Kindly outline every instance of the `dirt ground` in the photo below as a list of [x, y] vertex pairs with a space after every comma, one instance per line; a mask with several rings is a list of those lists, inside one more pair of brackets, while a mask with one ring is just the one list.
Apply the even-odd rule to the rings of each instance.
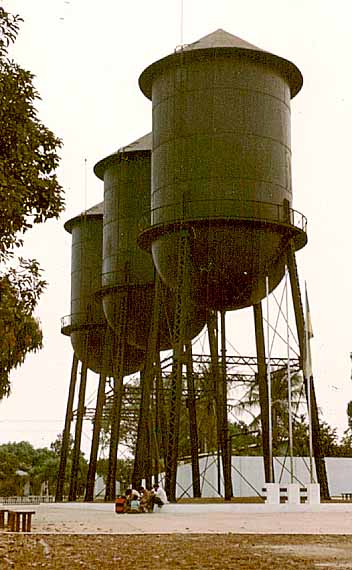
[[318, 535], [240, 535], [231, 534], [193, 535], [113, 535], [41, 535], [0, 533], [0, 570], [15, 569], [45, 568], [58, 570], [93, 569], [122, 569], [126, 570], [145, 569], [192, 569], [284, 570], [288, 569], [307, 570], [331, 570], [352, 569], [352, 536]]

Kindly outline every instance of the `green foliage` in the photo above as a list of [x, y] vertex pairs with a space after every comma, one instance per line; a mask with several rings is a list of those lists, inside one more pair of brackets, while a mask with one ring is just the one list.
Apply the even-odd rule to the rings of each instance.
[[[50, 448], [50, 452], [54, 454], [55, 458], [55, 461], [46, 461], [41, 464], [44, 471], [48, 476], [52, 473], [54, 477], [52, 479], [48, 478], [50, 488], [51, 488], [54, 494], [56, 487], [59, 468], [62, 444], [62, 434], [59, 434], [54, 442], [51, 443]], [[80, 451], [77, 478], [77, 496], [83, 496], [84, 494], [87, 479], [88, 469], [88, 463], [81, 451]], [[69, 492], [70, 479], [70, 475], [72, 467], [72, 456], [74, 444], [74, 438], [70, 435], [69, 439], [67, 460], [65, 474], [65, 480], [63, 492], [64, 495], [68, 496]]]
[[35, 104], [40, 97], [33, 85], [34, 76], [30, 72], [23, 69], [8, 57], [8, 48], [16, 39], [21, 19], [8, 13], [0, 7], [0, 120], [2, 127], [0, 150], [0, 186], [1, 194], [0, 219], [0, 260], [8, 257], [11, 246], [21, 244], [22, 240], [18, 238], [18, 232], [24, 232], [35, 223], [40, 223], [59, 214], [63, 208], [62, 189], [57, 180], [55, 171], [59, 163], [58, 149], [62, 142], [38, 120]]
[[42, 335], [39, 323], [33, 316], [33, 312], [46, 284], [41, 278], [38, 263], [34, 260], [19, 259], [16, 266], [8, 267], [9, 260], [13, 259], [15, 248], [23, 245], [23, 234], [35, 224], [57, 217], [63, 209], [63, 191], [58, 182], [55, 171], [59, 163], [58, 151], [62, 142], [41, 123], [37, 115], [36, 103], [40, 98], [33, 84], [34, 76], [9, 58], [9, 49], [17, 37], [21, 20], [19, 16], [10, 14], [0, 7], [0, 117], [1, 128], [0, 149], [0, 260], [2, 264], [0, 276], [0, 399], [10, 393], [9, 374], [11, 370], [23, 362], [27, 353], [42, 348]]
[[18, 495], [22, 495], [25, 484], [29, 479], [29, 475], [32, 465], [33, 460], [35, 455], [35, 451], [31, 444], [27, 442], [21, 442], [17, 443], [9, 443], [0, 446], [0, 496]]
[[[133, 465], [133, 459], [129, 458], [117, 458], [116, 480], [121, 483], [121, 489], [122, 491], [128, 487], [131, 483], [132, 479]], [[104, 458], [97, 461], [97, 474], [103, 477], [105, 481], [107, 480], [108, 468], [108, 459]]]
[[346, 430], [342, 438], [340, 443], [339, 450], [340, 451], [339, 455], [345, 457], [352, 457], [352, 435], [351, 430]]
[[352, 430], [352, 401], [349, 401], [347, 405], [347, 409], [346, 409], [348, 420], [348, 430]]
[[214, 396], [214, 392], [215, 388], [214, 383], [214, 376], [211, 369], [204, 366], [194, 378], [195, 388], [197, 396], [196, 408], [199, 446], [200, 453], [206, 453], [215, 452], [218, 446], [217, 441], [217, 433], [216, 406]]
[[233, 454], [239, 456], [256, 456], [262, 454], [262, 444], [260, 432], [258, 430], [252, 429], [242, 421], [228, 423], [228, 433], [231, 443], [231, 449]]
[[44, 281], [40, 277], [40, 272], [37, 262], [33, 260], [26, 261], [20, 258], [19, 265], [16, 270], [11, 268], [6, 274], [0, 274], [0, 398], [8, 395], [10, 391], [10, 384], [9, 377], [10, 371], [22, 363], [29, 352], [34, 352], [42, 347], [42, 334], [39, 323], [32, 315], [33, 310], [39, 296], [45, 285]]
[[[0, 445], [0, 496], [6, 496], [13, 495], [20, 496], [23, 494], [26, 483], [30, 483], [30, 493], [38, 495], [41, 491], [42, 482], [48, 482], [49, 494], [54, 494], [56, 486], [60, 460], [60, 437], [52, 444], [50, 449], [46, 448], [35, 449], [30, 443], [24, 441], [17, 443], [9, 443]], [[88, 467], [87, 462], [82, 453], [80, 457], [78, 480], [78, 494], [82, 495], [85, 487]], [[73, 443], [71, 439], [66, 475], [67, 486], [72, 463], [71, 461], [72, 445]], [[65, 494], [68, 494], [68, 488], [65, 488]]]

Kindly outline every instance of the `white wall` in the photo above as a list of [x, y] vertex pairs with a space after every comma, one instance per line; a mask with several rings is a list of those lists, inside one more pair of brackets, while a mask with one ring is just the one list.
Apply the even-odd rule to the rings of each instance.
[[[262, 494], [261, 490], [265, 485], [263, 458], [258, 456], [237, 456], [232, 458], [232, 473], [233, 495], [237, 497], [254, 497]], [[352, 458], [325, 458], [330, 492], [331, 496], [338, 496], [345, 492], [352, 492]], [[201, 488], [203, 497], [218, 497], [218, 462], [216, 456], [200, 457]], [[177, 497], [193, 497], [192, 488], [191, 467], [190, 463], [182, 463], [178, 465], [177, 478]], [[308, 457], [294, 457], [293, 462], [294, 481], [303, 485], [311, 482], [310, 473], [310, 462]], [[285, 484], [291, 482], [290, 467], [290, 458], [274, 457], [274, 463], [275, 481]], [[223, 476], [220, 460], [220, 483], [221, 495], [223, 495]], [[316, 482], [315, 464], [313, 460], [313, 470], [314, 482]]]

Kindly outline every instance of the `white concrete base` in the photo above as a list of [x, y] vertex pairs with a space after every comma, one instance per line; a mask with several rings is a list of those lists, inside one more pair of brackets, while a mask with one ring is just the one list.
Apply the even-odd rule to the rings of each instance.
[[265, 503], [273, 505], [274, 504], [279, 504], [280, 502], [280, 487], [279, 483], [267, 483], [265, 484], [266, 490], [266, 498]]
[[291, 484], [287, 484], [287, 491], [288, 503], [291, 504], [300, 504], [300, 485], [295, 483], [289, 483]]
[[308, 504], [312, 505], [316, 505], [320, 504], [320, 484], [316, 483], [306, 484], [307, 490], [307, 500]]

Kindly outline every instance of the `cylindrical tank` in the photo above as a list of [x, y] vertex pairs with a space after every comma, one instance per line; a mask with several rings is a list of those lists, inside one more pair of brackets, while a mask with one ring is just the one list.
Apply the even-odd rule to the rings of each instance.
[[[104, 312], [109, 323], [113, 328], [118, 329], [123, 296], [127, 290], [128, 302], [127, 341], [132, 344], [145, 350], [151, 323], [154, 292], [154, 278], [155, 270], [150, 253], [142, 250], [137, 243], [137, 237], [140, 231], [140, 224], [144, 214], [150, 210], [151, 163], [151, 141], [152, 137], [150, 133], [98, 162], [94, 169], [96, 175], [104, 181], [104, 220], [102, 290]], [[159, 331], [160, 349], [171, 348], [170, 334], [172, 331], [174, 299], [170, 292], [164, 296], [164, 311], [162, 315]], [[204, 312], [196, 305], [194, 313], [190, 310], [187, 332], [190, 339], [197, 335], [205, 323]]]
[[[101, 286], [102, 261], [103, 219], [103, 204], [100, 203], [78, 216], [71, 219], [65, 223], [65, 229], [72, 234], [71, 275], [71, 314], [63, 319], [62, 332], [70, 336], [72, 345], [77, 357], [82, 361], [87, 362], [87, 367], [97, 373], [102, 371], [102, 362], [104, 342], [108, 343], [107, 351], [108, 356], [107, 375], [114, 376], [114, 353], [116, 353], [116, 340], [113, 331], [109, 329], [103, 310], [101, 297], [99, 293]], [[128, 345], [125, 349], [124, 375], [138, 371], [144, 359], [144, 352]]]
[[151, 226], [142, 233], [139, 240], [142, 247], [150, 247], [157, 270], [169, 287], [174, 287], [180, 229], [188, 229], [193, 289], [200, 302], [217, 309], [238, 309], [259, 302], [265, 295], [265, 276], [269, 277], [270, 291], [276, 286], [283, 276], [287, 244], [292, 237], [297, 250], [306, 244], [305, 217], [292, 210], [290, 127], [290, 100], [301, 89], [302, 77], [297, 67], [288, 61], [259, 49], [222, 30], [217, 31], [144, 69], [139, 81], [143, 93], [153, 101], [152, 187], [151, 198]]

